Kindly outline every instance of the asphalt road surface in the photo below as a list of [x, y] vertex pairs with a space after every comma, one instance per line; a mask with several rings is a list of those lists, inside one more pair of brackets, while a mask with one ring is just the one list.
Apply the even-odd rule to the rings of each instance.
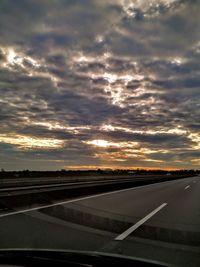
[[192, 177], [188, 178], [148, 185], [99, 194], [61, 202], [38, 207], [26, 208], [0, 213], [0, 248], [35, 248], [58, 249], [86, 250], [126, 255], [169, 263], [178, 266], [200, 266], [200, 177]]

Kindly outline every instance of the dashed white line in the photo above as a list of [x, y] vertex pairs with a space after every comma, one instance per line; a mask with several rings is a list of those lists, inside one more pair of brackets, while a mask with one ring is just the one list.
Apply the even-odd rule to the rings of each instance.
[[185, 191], [186, 190], [190, 188], [190, 185], [189, 185], [185, 187]]
[[162, 209], [168, 204], [166, 203], [164, 203], [161, 205], [146, 216], [131, 227], [121, 234], [115, 238], [115, 240], [120, 241], [124, 240], [124, 239], [139, 227], [143, 224], [149, 219]]

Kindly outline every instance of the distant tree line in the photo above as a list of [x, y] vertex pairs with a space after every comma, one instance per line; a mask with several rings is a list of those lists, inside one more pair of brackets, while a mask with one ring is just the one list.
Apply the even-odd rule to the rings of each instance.
[[0, 178], [27, 178], [32, 177], [30, 178], [45, 177], [60, 177], [80, 176], [101, 175], [162, 175], [166, 174], [173, 175], [196, 175], [200, 174], [200, 170], [177, 170], [173, 171], [159, 170], [152, 170], [138, 169], [134, 170], [126, 169], [120, 169], [114, 170], [110, 169], [86, 170], [65, 170], [65, 169], [54, 171], [32, 171], [28, 170], [16, 171], [7, 171], [3, 169], [1, 169], [0, 176]]

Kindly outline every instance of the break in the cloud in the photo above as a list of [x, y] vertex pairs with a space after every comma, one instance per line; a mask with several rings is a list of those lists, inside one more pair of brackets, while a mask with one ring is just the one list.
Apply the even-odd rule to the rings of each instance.
[[54, 1], [40, 0], [9, 0], [0, 2], [0, 106], [1, 110], [0, 117], [1, 122], [0, 137], [0, 167], [7, 169], [57, 169], [67, 167], [124, 167], [199, 168], [200, 137], [199, 133], [200, 103], [200, 37], [199, 33], [200, 17], [200, 5], [198, 1], [169, 0], [60, 0]]

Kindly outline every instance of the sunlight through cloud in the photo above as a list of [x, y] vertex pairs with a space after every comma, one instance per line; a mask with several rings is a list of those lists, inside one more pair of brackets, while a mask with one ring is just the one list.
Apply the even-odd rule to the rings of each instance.
[[8, 135], [1, 134], [0, 137], [0, 143], [5, 143], [18, 146], [22, 149], [57, 149], [63, 147], [64, 143], [62, 140], [55, 139], [51, 138], [38, 138], [29, 136], [19, 135], [12, 135], [8, 136]]

